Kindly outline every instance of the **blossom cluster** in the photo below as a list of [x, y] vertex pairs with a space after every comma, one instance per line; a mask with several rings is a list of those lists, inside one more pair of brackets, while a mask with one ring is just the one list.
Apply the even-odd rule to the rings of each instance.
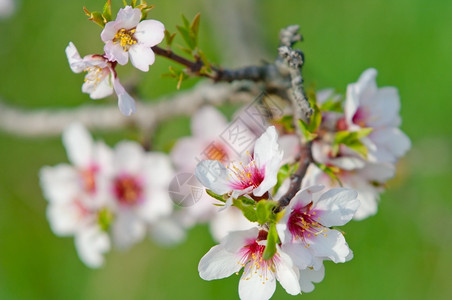
[[139, 143], [123, 140], [112, 149], [102, 142], [95, 142], [83, 125], [76, 123], [68, 127], [63, 134], [63, 142], [71, 164], [61, 164], [52, 167], [48, 166], [43, 167], [40, 172], [41, 187], [48, 202], [47, 215], [53, 232], [59, 236], [74, 236], [76, 248], [80, 258], [86, 265], [94, 268], [101, 266], [104, 260], [103, 255], [110, 250], [112, 245], [122, 249], [127, 248], [143, 239], [146, 234], [153, 234], [157, 240], [167, 244], [182, 239], [183, 233], [177, 223], [172, 220], [173, 205], [169, 197], [167, 187], [173, 176], [173, 170], [169, 158], [166, 154], [157, 152], [145, 152]]
[[[330, 90], [318, 92], [315, 104], [317, 112], [318, 124], [305, 134], [305, 140], [300, 143], [294, 131], [289, 131], [282, 120], [269, 120], [268, 128], [255, 143], [254, 148], [243, 158], [225, 160], [228, 151], [222, 151], [223, 156], [201, 161], [194, 170], [198, 179], [215, 199], [223, 202], [223, 207], [218, 214], [228, 215], [239, 212], [242, 221], [226, 226], [228, 233], [215, 234], [220, 243], [212, 248], [199, 262], [199, 271], [201, 278], [208, 280], [224, 278], [243, 270], [239, 286], [240, 299], [269, 299], [274, 292], [277, 280], [288, 293], [293, 295], [313, 291], [315, 282], [320, 282], [324, 275], [324, 261], [343, 263], [354, 257], [341, 231], [333, 228], [344, 225], [352, 219], [361, 220], [376, 213], [379, 195], [383, 190], [384, 183], [395, 175], [395, 163], [410, 149], [410, 141], [400, 129], [400, 101], [396, 89], [388, 87], [378, 88], [375, 81], [377, 71], [370, 69], [363, 73], [357, 82], [349, 85], [344, 100]], [[276, 210], [280, 198], [288, 190], [290, 183], [288, 176], [284, 177], [282, 170], [287, 170], [296, 165], [302, 146], [309, 146], [312, 153], [309, 166], [297, 193], [281, 211]], [[179, 142], [173, 150], [176, 154], [190, 148], [196, 137]], [[219, 144], [216, 148], [227, 149], [224, 145]], [[194, 130], [195, 137], [200, 135]]]
[[100, 36], [105, 45], [103, 54], [98, 54], [86, 55], [82, 59], [74, 45], [71, 41], [66, 49], [66, 54], [72, 71], [76, 73], [86, 72], [85, 81], [82, 87], [83, 92], [89, 94], [92, 99], [100, 99], [108, 96], [116, 92], [118, 99], [118, 105], [122, 114], [128, 116], [136, 112], [135, 101], [126, 91], [119, 81], [116, 69], [117, 64], [122, 65], [127, 65], [129, 58], [134, 67], [144, 72], [149, 71], [149, 66], [153, 64], [155, 60], [155, 55], [151, 47], [158, 45], [163, 39], [165, 28], [161, 22], [156, 20], [142, 20], [142, 9], [130, 6], [120, 9], [115, 20], [107, 22]]

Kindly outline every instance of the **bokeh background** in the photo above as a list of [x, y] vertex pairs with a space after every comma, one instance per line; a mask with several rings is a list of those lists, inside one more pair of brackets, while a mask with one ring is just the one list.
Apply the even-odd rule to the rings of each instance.
[[[361, 222], [352, 222], [343, 228], [356, 258], [345, 264], [326, 263], [326, 276], [313, 293], [290, 297], [279, 285], [274, 299], [451, 299], [452, 239], [452, 199], [450, 190], [452, 179], [452, 99], [452, 2], [447, 0], [391, 0], [255, 1], [155, 0], [156, 7], [149, 16], [161, 20], [172, 32], [180, 21], [180, 13], [192, 17], [198, 12], [202, 13], [200, 41], [203, 49], [213, 61], [228, 66], [255, 62], [258, 57], [269, 60], [275, 56], [279, 29], [290, 24], [300, 24], [305, 40], [300, 46], [304, 50], [307, 62], [304, 69], [306, 84], [317, 88], [332, 87], [343, 93], [347, 84], [356, 80], [362, 71], [369, 67], [378, 68], [378, 84], [399, 87], [402, 103], [403, 130], [412, 138], [413, 148], [398, 166], [398, 176], [388, 184], [388, 191], [383, 195], [378, 215]], [[200, 280], [197, 270], [198, 261], [213, 244], [206, 226], [199, 226], [189, 231], [187, 241], [172, 249], [161, 248], [148, 239], [126, 252], [114, 251], [107, 255], [107, 263], [100, 270], [92, 270], [84, 266], [77, 257], [72, 238], [59, 238], [52, 234], [45, 216], [46, 202], [37, 183], [39, 167], [67, 161], [59, 136], [27, 138], [0, 132], [0, 299], [237, 299], [238, 276], [211, 282]], [[73, 107], [93, 101], [79, 91], [84, 75], [70, 72], [64, 51], [69, 41], [73, 41], [82, 55], [102, 51], [101, 28], [86, 20], [81, 7], [101, 11], [104, 0], [77, 1], [31, 0], [16, 0], [16, 14], [0, 21], [0, 99], [8, 104], [27, 109]], [[160, 57], [148, 73], [144, 74], [129, 67], [119, 68], [124, 83], [139, 80], [138, 94], [150, 99], [175, 91], [175, 81], [159, 76], [167, 70], [169, 62]], [[179, 118], [158, 127], [155, 148], [165, 151], [177, 137], [189, 134], [188, 118]], [[124, 138], [138, 138], [133, 129], [117, 132], [94, 132], [95, 137], [103, 139], [111, 145]], [[182, 85], [189, 89], [197, 80], [190, 80]], [[119, 8], [121, 1], [113, 0], [114, 8]], [[112, 97], [100, 103], [116, 102]]]

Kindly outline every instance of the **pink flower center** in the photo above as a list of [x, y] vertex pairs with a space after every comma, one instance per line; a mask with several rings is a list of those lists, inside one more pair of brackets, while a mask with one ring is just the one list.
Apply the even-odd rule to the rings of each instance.
[[83, 170], [80, 171], [81, 181], [82, 187], [85, 192], [89, 194], [94, 194], [96, 191], [96, 180], [95, 176], [99, 169], [97, 166], [93, 165], [87, 169]]
[[318, 222], [320, 218], [318, 214], [315, 210], [311, 210], [312, 206], [312, 201], [308, 206], [294, 208], [289, 217], [288, 224], [288, 228], [292, 235], [293, 240], [300, 239], [305, 243], [307, 248], [310, 244], [306, 241], [321, 234], [326, 232], [327, 230], [323, 225]]
[[250, 187], [257, 188], [261, 184], [265, 177], [264, 167], [261, 169], [257, 167], [255, 161], [251, 160], [249, 164], [245, 166], [240, 162], [238, 166], [233, 164], [229, 168], [231, 172], [230, 177], [231, 188], [238, 190], [242, 190], [246, 189]]
[[141, 182], [136, 177], [129, 175], [124, 174], [117, 177], [114, 181], [114, 193], [118, 199], [119, 203], [130, 206], [136, 205], [142, 199], [143, 189]]
[[356, 111], [352, 119], [353, 123], [358, 125], [362, 127], [366, 127], [366, 121], [368, 117], [368, 113], [364, 108], [360, 107], [356, 110]]
[[137, 41], [134, 37], [134, 34], [136, 30], [135, 28], [131, 28], [133, 29], [125, 30], [127, 29], [122, 29], [118, 30], [118, 31], [113, 39], [113, 43], [115, 44], [119, 43], [125, 52], [129, 51], [130, 47], [135, 44], [137, 43]]
[[275, 254], [271, 259], [267, 260], [263, 260], [263, 253], [265, 249], [265, 245], [258, 244], [263, 232], [265, 235], [265, 240], [267, 232], [263, 230], [260, 230], [258, 239], [250, 239], [247, 243], [240, 251], [241, 258], [238, 263], [244, 267], [244, 273], [241, 279], [248, 280], [254, 275], [258, 275], [261, 279], [263, 284], [268, 280], [268, 272], [275, 272], [276, 270], [275, 264], [278, 259], [278, 253]]

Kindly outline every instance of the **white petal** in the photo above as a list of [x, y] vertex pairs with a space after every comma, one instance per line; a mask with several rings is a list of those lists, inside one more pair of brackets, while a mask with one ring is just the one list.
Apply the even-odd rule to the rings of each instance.
[[57, 204], [49, 204], [46, 211], [48, 220], [51, 228], [55, 235], [60, 236], [66, 236], [74, 234], [81, 225], [79, 212], [76, 206], [71, 203], [65, 203], [63, 204], [59, 203]]
[[361, 176], [362, 177], [368, 181], [375, 181], [381, 183], [383, 183], [395, 176], [395, 166], [391, 164], [387, 163], [379, 163], [377, 164], [369, 163], [365, 165], [366, 166], [358, 171], [357, 172], [357, 176]]
[[174, 164], [179, 171], [194, 172], [197, 164], [202, 156], [203, 151], [210, 145], [206, 144], [204, 140], [196, 137], [186, 137], [184, 138], [180, 138], [173, 147], [170, 154], [171, 155], [171, 159]]
[[65, 50], [71, 69], [73, 72], [78, 73], [82, 72], [85, 68], [85, 65], [84, 65], [80, 56], [75, 46], [71, 41], [68, 46], [67, 46]]
[[232, 253], [234, 253], [238, 252], [241, 248], [250, 243], [250, 241], [253, 242], [258, 236], [259, 231], [258, 228], [254, 227], [252, 228], [247, 230], [235, 231], [231, 232], [221, 241], [221, 245], [228, 251]]
[[132, 114], [136, 112], [135, 100], [126, 92], [124, 88], [120, 83], [118, 78], [116, 78], [113, 83], [113, 86], [116, 93], [118, 97], [118, 106], [122, 114], [126, 116], [130, 116]]
[[326, 227], [337, 226], [341, 226], [350, 221], [358, 208], [360, 204], [359, 200], [357, 199], [358, 193], [354, 190], [343, 188], [334, 188], [322, 194], [319, 200], [313, 205], [312, 209], [315, 210], [320, 218], [319, 222]]
[[153, 64], [155, 60], [155, 55], [151, 48], [141, 44], [136, 44], [132, 46], [131, 46], [129, 50], [129, 51], [131, 62], [136, 68], [144, 72], [146, 72], [149, 70], [149, 66]]
[[[296, 267], [300, 269], [304, 269], [311, 266], [313, 262], [313, 258], [311, 252], [306, 248], [304, 244], [300, 243], [292, 243], [290, 242], [282, 245], [282, 250], [289, 255], [293, 262]], [[290, 235], [290, 233], [287, 234]]]
[[138, 143], [130, 141], [122, 141], [116, 145], [114, 155], [114, 162], [115, 170], [117, 170], [117, 173], [125, 173], [131, 175], [137, 175], [142, 169], [143, 163], [145, 158], [145, 154], [143, 148]]
[[93, 141], [89, 133], [82, 124], [78, 123], [73, 123], [64, 130], [62, 138], [69, 159], [75, 166], [83, 168], [88, 166], [92, 163], [93, 157]]
[[397, 160], [397, 158], [404, 156], [411, 147], [411, 143], [409, 138], [398, 128], [385, 128], [376, 130], [369, 135], [369, 137], [378, 147], [376, 151], [377, 156], [379, 151], [386, 151], [389, 155], [389, 159], [383, 160], [384, 159], [379, 159], [380, 162], [384, 162], [395, 163]]
[[227, 251], [220, 245], [216, 245], [209, 250], [201, 259], [198, 266], [198, 269], [200, 277], [205, 280], [212, 280], [224, 278], [229, 276], [239, 271], [242, 267], [242, 265], [238, 263], [239, 259], [235, 254]]
[[271, 126], [267, 128], [266, 132], [259, 137], [256, 141], [254, 149], [254, 158], [256, 162], [259, 167], [264, 166], [269, 162], [279, 158], [281, 156], [282, 160], [282, 154], [279, 149], [279, 146], [277, 142], [278, 138], [278, 135], [274, 126]]
[[146, 186], [146, 193], [144, 202], [137, 209], [137, 215], [149, 223], [153, 223], [158, 222], [161, 217], [165, 217], [170, 215], [172, 211], [173, 206], [167, 189], [163, 189], [160, 187]]
[[196, 166], [195, 174], [198, 180], [207, 188], [211, 190], [215, 193], [221, 195], [222, 195], [232, 190], [227, 183], [228, 174], [228, 170], [218, 161], [212, 160], [206, 160], [201, 162]]
[[141, 10], [138, 8], [133, 8], [130, 6], [126, 6], [125, 8], [121, 8], [118, 13], [115, 22], [119, 25], [116, 25], [117, 27], [125, 29], [130, 29], [137, 26], [140, 21], [142, 14], [141, 15]]
[[71, 166], [66, 164], [60, 164], [54, 167], [50, 167], [46, 166], [41, 168], [39, 175], [40, 179], [40, 184], [44, 195], [47, 200], [52, 203], [68, 203], [73, 201], [76, 195], [80, 192], [79, 175], [77, 171]]
[[324, 189], [324, 185], [313, 185], [302, 189], [295, 195], [291, 201], [289, 206], [290, 208], [298, 206], [304, 207], [313, 202], [313, 195]]
[[154, 223], [150, 230], [151, 236], [158, 244], [165, 246], [173, 246], [183, 241], [186, 237], [186, 233], [184, 229], [175, 218], [166, 218], [159, 220], [159, 222]]
[[110, 250], [110, 241], [108, 235], [104, 232], [100, 230], [97, 226], [91, 226], [86, 228], [85, 228], [76, 234], [75, 239], [75, 243], [80, 259], [88, 266], [92, 268], [98, 268], [103, 264], [104, 260], [103, 254]]
[[301, 270], [300, 271], [300, 283], [301, 291], [307, 293], [314, 291], [314, 286], [315, 287], [313, 283], [318, 283], [322, 281], [324, 277], [325, 273], [325, 270], [323, 264], [319, 270], [314, 270], [309, 268]]
[[112, 229], [113, 241], [115, 245], [119, 248], [126, 249], [143, 239], [146, 233], [146, 226], [144, 222], [135, 214], [131, 211], [127, 209], [123, 209], [120, 213], [118, 213], [114, 223], [113, 222]]
[[87, 80], [82, 86], [82, 92], [87, 93], [89, 94], [91, 99], [101, 99], [106, 97], [112, 94], [113, 92], [113, 88], [111, 78], [112, 75], [108, 74], [104, 75], [106, 76], [101, 77], [99, 82]]
[[350, 250], [343, 236], [339, 231], [335, 230], [328, 230], [316, 236], [313, 236], [307, 239], [310, 245], [309, 247], [313, 252], [315, 256], [320, 257], [327, 257], [336, 263], [345, 262], [346, 258], [349, 254]]
[[282, 251], [278, 251], [279, 257], [280, 260], [276, 263], [276, 277], [280, 283], [282, 287], [286, 290], [286, 292], [292, 295], [296, 295], [301, 292], [299, 282], [299, 277], [298, 270], [294, 269], [291, 258], [286, 254]]
[[163, 40], [164, 36], [165, 27], [161, 22], [154, 20], [144, 20], [137, 25], [136, 30], [134, 36], [138, 41], [141, 44], [148, 47], [152, 47], [158, 44]]
[[150, 152], [145, 154], [145, 157], [143, 163], [143, 170], [146, 175], [148, 183], [151, 185], [160, 187], [162, 189], [167, 190], [170, 182], [173, 178], [174, 174], [168, 155], [158, 152]]
[[191, 122], [191, 127], [192, 135], [202, 139], [211, 142], [217, 139], [223, 131], [225, 131], [227, 127], [227, 120], [225, 116], [215, 108], [211, 106], [204, 106], [197, 111], [193, 116]]
[[101, 33], [101, 38], [103, 42], [107, 42], [112, 40], [115, 36], [118, 30], [122, 28], [118, 27], [119, 24], [118, 23], [114, 21], [111, 21], [106, 24], [102, 32]]
[[[230, 233], [230, 232], [235, 231], [246, 230], [255, 227], [255, 223], [250, 222], [249, 220], [244, 217], [242, 212], [237, 208], [233, 206], [218, 212], [211, 213], [210, 218], [211, 218], [210, 225], [210, 231], [215, 241], [220, 241]], [[215, 207], [210, 203], [209, 203], [211, 207]], [[255, 238], [257, 236], [257, 232], [254, 235]], [[230, 248], [227, 249], [231, 252]]]
[[271, 298], [276, 288], [276, 282], [274, 274], [272, 271], [267, 271], [267, 278], [263, 278], [259, 277], [259, 273], [254, 273], [250, 274], [250, 272], [244, 272], [239, 283], [239, 296], [241, 300], [267, 300]]
[[111, 61], [117, 61], [119, 65], [123, 65], [127, 64], [129, 56], [128, 52], [124, 51], [123, 47], [118, 43], [117, 44], [113, 43], [113, 41], [109, 40], [111, 41], [107, 41], [104, 47], [105, 56]]
[[370, 116], [366, 120], [366, 125], [375, 128], [379, 128], [387, 126], [398, 126], [399, 118], [398, 118], [400, 107], [400, 100], [397, 89], [393, 87], [384, 87], [377, 90], [377, 91], [370, 101], [372, 101], [368, 106], [368, 111], [370, 112]]

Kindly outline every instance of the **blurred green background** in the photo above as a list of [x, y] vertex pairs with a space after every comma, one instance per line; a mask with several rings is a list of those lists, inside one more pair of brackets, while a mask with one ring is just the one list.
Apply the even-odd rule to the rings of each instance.
[[[249, 10], [251, 4], [245, 1], [249, 19], [262, 46], [259, 50], [269, 61], [275, 56], [279, 29], [290, 24], [300, 24], [305, 40], [300, 46], [304, 50], [307, 62], [304, 71], [306, 82], [319, 88], [332, 87], [344, 93], [347, 84], [356, 80], [362, 71], [369, 67], [378, 68], [378, 84], [399, 87], [402, 103], [403, 130], [412, 138], [413, 150], [399, 163], [398, 177], [390, 182], [377, 215], [362, 222], [352, 222], [345, 227], [347, 240], [356, 257], [347, 264], [326, 263], [326, 277], [312, 293], [295, 297], [287, 295], [279, 285], [274, 299], [451, 299], [452, 239], [452, 199], [449, 193], [452, 180], [452, 128], [450, 124], [452, 109], [452, 1], [435, 0], [371, 0], [277, 1], [263, 0], [254, 2], [255, 9]], [[98, 270], [88, 269], [78, 260], [72, 238], [59, 238], [52, 234], [45, 216], [46, 203], [38, 184], [38, 169], [44, 165], [54, 165], [67, 159], [59, 137], [43, 138], [24, 138], [0, 132], [0, 299], [237, 299], [238, 276], [211, 282], [200, 280], [197, 270], [198, 261], [213, 244], [206, 226], [200, 226], [190, 231], [186, 242], [176, 248], [164, 249], [147, 240], [125, 252], [113, 250], [107, 257], [106, 265]], [[79, 1], [23, 0], [18, 3], [16, 14], [8, 19], [0, 19], [0, 98], [9, 104], [29, 109], [48, 107], [69, 107], [94, 102], [79, 91], [84, 75], [70, 72], [64, 51], [69, 41], [73, 41], [82, 55], [102, 52], [101, 28], [86, 20], [81, 8], [85, 6], [91, 10], [101, 10], [104, 0]], [[223, 26], [213, 26], [228, 1], [178, 0], [155, 0], [156, 7], [149, 16], [161, 20], [172, 32], [180, 21], [181, 12], [190, 17], [202, 12], [201, 46], [216, 63], [234, 64], [234, 57], [244, 62], [234, 51], [243, 46], [232, 43], [238, 39], [220, 31]], [[118, 69], [123, 82], [139, 79], [139, 93], [149, 99], [175, 91], [175, 82], [159, 76], [167, 70], [169, 63], [160, 57], [149, 73], [144, 74], [127, 67]], [[188, 134], [188, 119], [180, 118], [173, 123], [162, 124], [157, 133], [157, 149], [164, 149], [179, 136]], [[136, 138], [136, 132], [94, 132], [95, 137], [104, 139], [111, 145], [123, 138]], [[183, 87], [190, 87], [197, 80], [189, 80]], [[112, 97], [99, 103], [116, 102]], [[113, 0], [116, 9], [122, 1]]]

